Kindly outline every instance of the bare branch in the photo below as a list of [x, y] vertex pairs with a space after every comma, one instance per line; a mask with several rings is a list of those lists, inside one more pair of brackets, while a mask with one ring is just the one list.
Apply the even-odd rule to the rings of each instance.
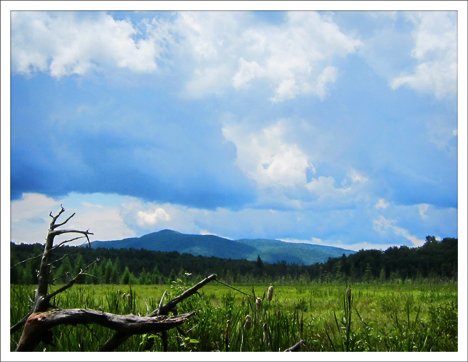
[[240, 290], [225, 283], [218, 280], [215, 281], [226, 286], [243, 294], [249, 297], [256, 298], [253, 295], [245, 293]]
[[52, 251], [58, 248], [67, 243], [80, 239], [84, 238], [84, 236], [79, 236], [81, 237], [77, 237], [64, 241], [63, 241], [58, 244], [51, 249], [49, 250]]
[[200, 282], [191, 288], [185, 291], [181, 294], [173, 299], [163, 306], [157, 309], [147, 316], [163, 315], [167, 315], [176, 305], [194, 294], [201, 288], [212, 280], [216, 280], [216, 274], [213, 274]]
[[52, 266], [53, 264], [62, 260], [67, 257], [68, 257], [68, 254], [65, 254], [64, 256], [56, 260], [51, 262], [51, 263], [48, 264], [48, 266]]
[[87, 238], [87, 235], [95, 235], [87, 230], [86, 231], [71, 229], [63, 229], [61, 230], [55, 230], [50, 232], [49, 235], [53, 236], [54, 237], [62, 234], [69, 233], [76, 233], [85, 235]]
[[75, 214], [74, 212], [70, 217], [69, 217], [62, 223], [58, 224], [54, 224], [53, 229], [51, 230], [53, 230], [58, 227], [65, 225]]
[[79, 273], [72, 279], [68, 282], [68, 284], [52, 293], [51, 293], [44, 297], [44, 300], [48, 301], [49, 300], [53, 297], [62, 292], [68, 289], [72, 286], [74, 285], [77, 280], [81, 275], [85, 275], [85, 271], [94, 264], [100, 260], [96, 258], [96, 260], [87, 266], [83, 269], [81, 269]]
[[[161, 299], [159, 308], [146, 316], [149, 317], [153, 317], [161, 315], [167, 315], [169, 311], [173, 309], [178, 303], [184, 300], [197, 292], [201, 288], [212, 280], [216, 280], [216, 276], [217, 275], [213, 274], [200, 282], [193, 287], [187, 290], [167, 303], [166, 305], [161, 306], [165, 293]], [[101, 347], [100, 351], [114, 351], [117, 347], [128, 339], [131, 335], [127, 333], [121, 332], [117, 332]], [[163, 334], [163, 343], [164, 341], [164, 332]]]
[[24, 263], [30, 260], [43, 256], [43, 253], [42, 253], [40, 254], [39, 254], [33, 257], [31, 257], [15, 264], [16, 265], [11, 266], [10, 269], [14, 268], [15, 267], [20, 264]]
[[61, 204], [61, 209], [59, 213], [55, 216], [52, 215], [52, 210], [49, 215], [52, 219], [51, 223], [50, 224], [50, 230], [54, 230], [55, 223], [58, 218], [65, 210]]
[[159, 312], [159, 310], [161, 310], [163, 303], [162, 305], [165, 296], [167, 292], [167, 290], [165, 290], [160, 300], [160, 301], [158, 309], [158, 314]]

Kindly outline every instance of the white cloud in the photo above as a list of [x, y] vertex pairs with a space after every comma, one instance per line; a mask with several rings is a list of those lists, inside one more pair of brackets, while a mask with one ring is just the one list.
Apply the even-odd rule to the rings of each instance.
[[430, 11], [415, 13], [409, 13], [408, 17], [414, 24], [413, 39], [414, 37], [414, 47], [410, 55], [419, 62], [413, 74], [402, 74], [392, 80], [391, 86], [394, 90], [405, 84], [414, 89], [420, 92], [426, 93], [428, 92], [432, 93], [439, 99], [449, 96], [457, 95], [457, 17], [456, 12]]
[[233, 87], [237, 89], [244, 88], [248, 87], [248, 83], [252, 80], [259, 77], [263, 76], [264, 72], [257, 62], [254, 61], [250, 62], [245, 61], [242, 57], [239, 60], [239, 70], [234, 76], [232, 81]]
[[90, 202], [83, 201], [82, 204], [84, 207], [88, 207], [103, 208], [104, 206], [96, 204], [88, 203]]
[[430, 205], [428, 204], [422, 204], [418, 205], [418, 206], [420, 217], [424, 219], [428, 217], [426, 214], [427, 210], [428, 210]]
[[286, 142], [284, 139], [285, 131], [285, 123], [280, 121], [275, 124], [265, 128], [257, 133], [246, 134], [242, 127], [238, 126], [228, 126], [223, 128], [223, 134], [227, 140], [234, 142], [237, 148], [237, 163], [244, 173], [262, 187], [292, 187], [303, 186], [307, 181], [306, 171], [309, 170], [315, 174], [315, 167], [306, 155], [299, 148], [296, 144]]
[[382, 208], [384, 209], [388, 207], [389, 205], [385, 200], [385, 199], [381, 198], [383, 199], [379, 199], [379, 201], [375, 204], [375, 208], [379, 209]]
[[82, 75], [91, 70], [102, 70], [108, 67], [113, 68], [127, 68], [135, 72], [154, 72], [157, 68], [156, 60], [161, 52], [160, 44], [162, 40], [159, 35], [154, 32], [145, 38], [138, 38], [139, 32], [130, 21], [122, 20], [114, 20], [111, 16], [104, 13], [93, 13], [92, 17], [73, 12], [39, 12], [21, 11], [13, 13], [11, 25], [12, 29], [11, 46], [12, 67], [15, 72], [30, 74], [35, 71], [45, 72], [57, 78], [74, 74]]
[[46, 196], [41, 194], [33, 193], [24, 193], [22, 199], [11, 201], [11, 222], [14, 223], [24, 219], [35, 217], [43, 217], [47, 220], [49, 213], [57, 209], [60, 210], [61, 201]]
[[[64, 206], [65, 212], [59, 220], [64, 221], [75, 212], [75, 216], [67, 222], [66, 227], [71, 229], [88, 230], [94, 234], [89, 238], [92, 240], [106, 240], [119, 239], [132, 236], [135, 234], [125, 223], [120, 214], [118, 208], [93, 204], [86, 201], [81, 202], [78, 207], [67, 207], [74, 203], [74, 199], [79, 198], [86, 198], [86, 195], [73, 195], [65, 197], [60, 200], [56, 200], [41, 194], [36, 194], [24, 193], [22, 199], [11, 202], [11, 241], [18, 243], [43, 243], [46, 237], [50, 221], [49, 212], [56, 216], [60, 210], [60, 204]], [[79, 240], [68, 245], [78, 245], [83, 243], [83, 240]], [[66, 239], [63, 237], [58, 237], [57, 241]]]
[[343, 202], [348, 202], [353, 198], [357, 199], [360, 197], [359, 192], [363, 190], [364, 185], [369, 181], [368, 178], [351, 168], [347, 173], [347, 177], [342, 180], [341, 185], [342, 187], [335, 186], [336, 181], [334, 177], [319, 176], [318, 178], [312, 178], [305, 186], [308, 190], [314, 194], [323, 202], [332, 202], [335, 206]]
[[319, 76], [317, 82], [316, 90], [315, 93], [323, 100], [328, 95], [327, 84], [328, 83], [334, 83], [336, 80], [337, 74], [337, 70], [335, 67], [329, 66], [327, 66]]
[[246, 176], [255, 182], [258, 188], [256, 207], [271, 209], [271, 205], [281, 205], [286, 208], [297, 210], [314, 208], [329, 209], [335, 207], [344, 208], [353, 206], [358, 200], [366, 197], [369, 179], [361, 172], [349, 167], [345, 178], [338, 184], [334, 176], [326, 175], [317, 175], [316, 165], [309, 153], [314, 153], [314, 149], [308, 149], [306, 153], [299, 145], [293, 141], [297, 130], [292, 126], [293, 122], [285, 119], [258, 130], [252, 129], [251, 125], [241, 124], [234, 124], [233, 120], [228, 120], [222, 131], [225, 138], [235, 144], [237, 152], [236, 163]]
[[203, 218], [204, 210], [189, 208], [184, 206], [169, 204], [160, 204], [152, 202], [146, 202], [138, 198], [132, 197], [127, 197], [124, 203], [118, 206], [119, 214], [127, 226], [135, 230], [137, 234], [141, 235], [150, 232], [158, 231], [162, 229], [170, 229], [185, 233], [193, 233], [197, 234], [202, 231], [195, 223], [195, 219]]
[[185, 85], [184, 94], [194, 98], [213, 93], [218, 94], [227, 88], [244, 89], [253, 85], [256, 80], [263, 79], [272, 90], [272, 102], [278, 102], [293, 98], [300, 94], [311, 94], [323, 99], [329, 94], [329, 84], [336, 82], [337, 70], [331, 64], [336, 57], [344, 57], [362, 45], [360, 41], [343, 34], [330, 16], [307, 11], [287, 13], [286, 21], [275, 26], [255, 21], [255, 17], [249, 12], [193, 12], [175, 12], [172, 22], [155, 18], [134, 24], [129, 20], [116, 20], [110, 15], [103, 13], [82, 14], [74, 12], [15, 12], [12, 17], [12, 65], [15, 72], [30, 74], [36, 71], [45, 72], [57, 78], [74, 74], [82, 75], [91, 71], [100, 71], [110, 73], [112, 69], [124, 68], [134, 72], [155, 72], [161, 64], [166, 61], [174, 75], [181, 75]]
[[138, 211], [137, 215], [138, 217], [137, 222], [139, 226], [147, 227], [148, 226], [153, 226], [157, 224], [161, 221], [168, 221], [171, 219], [170, 217], [163, 208], [159, 207], [152, 211]]
[[380, 233], [384, 233], [388, 230], [392, 231], [396, 235], [402, 236], [411, 242], [415, 247], [424, 245], [425, 240], [418, 239], [416, 236], [410, 235], [409, 231], [403, 228], [399, 227], [395, 225], [396, 220], [388, 219], [381, 215], [380, 218], [374, 221], [374, 229]]

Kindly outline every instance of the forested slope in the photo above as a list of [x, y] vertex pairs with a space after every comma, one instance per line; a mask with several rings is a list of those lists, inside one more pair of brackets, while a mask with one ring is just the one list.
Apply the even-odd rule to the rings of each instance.
[[[384, 251], [378, 250], [362, 250], [349, 256], [343, 255], [337, 258], [329, 258], [327, 262], [310, 265], [301, 265], [284, 261], [276, 263], [266, 263], [259, 254], [256, 261], [197, 256], [175, 252], [160, 252], [141, 249], [113, 249], [74, 247], [65, 246], [56, 250], [56, 258], [61, 259], [65, 254], [69, 255], [55, 264], [54, 274], [59, 284], [67, 278], [66, 273], [72, 275], [99, 257], [100, 261], [88, 271], [97, 278], [87, 277], [80, 282], [87, 283], [141, 283], [146, 284], [167, 282], [187, 272], [202, 278], [215, 272], [221, 278], [230, 282], [243, 282], [291, 280], [313, 281], [345, 281], [349, 282], [394, 281], [456, 280], [458, 267], [458, 239], [448, 237], [440, 241], [428, 235], [425, 245], [415, 248], [410, 248], [406, 246], [392, 247]], [[15, 284], [36, 284], [36, 272], [41, 258], [33, 256], [42, 255], [43, 246], [39, 244], [25, 244], [17, 245], [11, 242], [11, 265], [15, 265], [11, 270], [11, 282]]]

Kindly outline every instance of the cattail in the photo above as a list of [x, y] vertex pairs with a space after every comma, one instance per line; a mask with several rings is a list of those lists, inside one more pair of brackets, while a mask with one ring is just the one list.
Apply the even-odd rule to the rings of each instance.
[[121, 294], [121, 290], [119, 290], [121, 289], [117, 290], [117, 294], [120, 295]]
[[226, 352], [229, 351], [229, 332], [230, 320], [227, 320], [227, 323], [225, 331], [225, 350]]
[[252, 325], [252, 322], [250, 314], [249, 316], [248, 314], [245, 318], [245, 322], [244, 326], [247, 331], [251, 329]]
[[271, 302], [273, 295], [273, 286], [270, 286], [268, 289], [267, 298], [268, 296], [268, 301]]
[[123, 299], [125, 299], [126, 295], [126, 293], [123, 293], [122, 298]]
[[269, 337], [268, 332], [269, 334], [268, 329], [268, 327], [266, 323], [264, 323], [263, 326], [264, 331], [263, 338], [263, 343], [268, 344]]
[[261, 306], [261, 298], [257, 298], [256, 301], [256, 309], [259, 310], [260, 310]]
[[129, 294], [127, 296], [127, 301], [129, 306], [131, 306], [132, 302], [132, 296], [133, 295]]

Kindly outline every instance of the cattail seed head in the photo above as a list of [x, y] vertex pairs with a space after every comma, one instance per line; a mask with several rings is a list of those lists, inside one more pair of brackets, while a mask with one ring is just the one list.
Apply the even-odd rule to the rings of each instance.
[[123, 293], [122, 295], [122, 299], [125, 299], [126, 295], [126, 293]]
[[247, 331], [251, 329], [252, 325], [252, 322], [250, 314], [249, 316], [248, 314], [245, 318], [245, 322], [244, 326]]
[[268, 296], [268, 301], [271, 301], [273, 296], [273, 286], [270, 286], [268, 289], [267, 298]]
[[256, 309], [259, 310], [260, 310], [261, 306], [261, 298], [257, 298], [256, 301]]
[[127, 301], [129, 306], [131, 306], [132, 302], [132, 296], [133, 295], [129, 294], [127, 296]]

